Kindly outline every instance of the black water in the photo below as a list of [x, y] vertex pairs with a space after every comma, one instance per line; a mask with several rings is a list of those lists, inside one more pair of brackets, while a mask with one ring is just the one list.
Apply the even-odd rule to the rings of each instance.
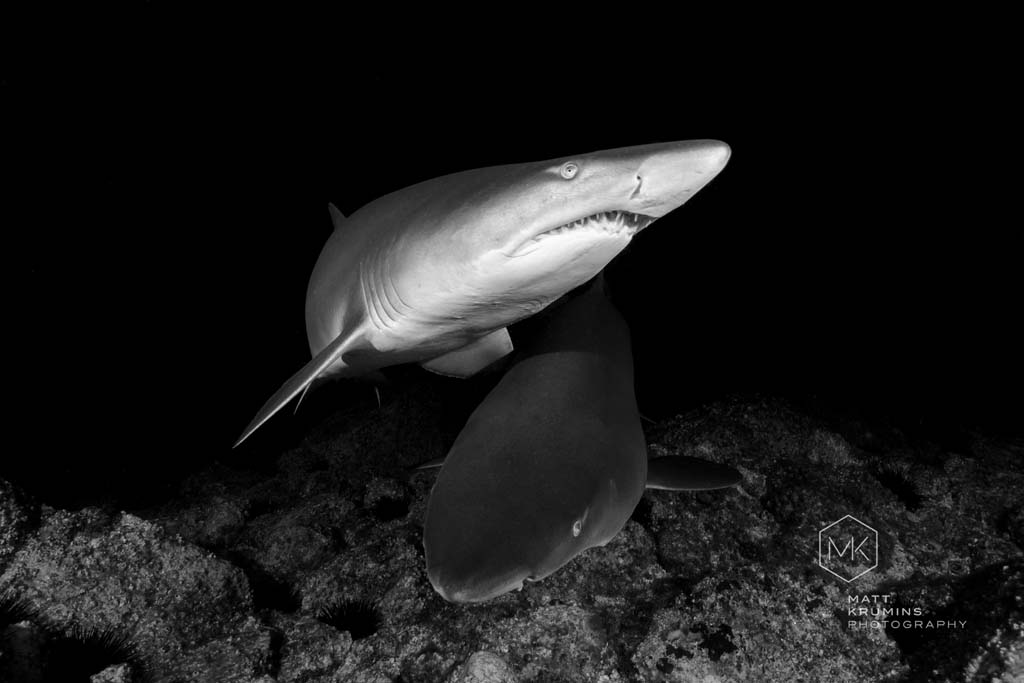
[[477, 166], [547, 158], [632, 144], [700, 137], [725, 139], [734, 149], [728, 168], [689, 204], [640, 235], [612, 269], [616, 296], [633, 329], [641, 409], [657, 420], [739, 391], [780, 394], [822, 413], [895, 423], [951, 443], [973, 431], [1021, 434], [1020, 250], [999, 205], [1011, 186], [1001, 161], [1001, 95], [980, 77], [919, 74], [911, 88], [879, 61], [789, 71], [758, 64], [703, 80], [631, 70], [629, 83], [595, 75], [541, 82], [513, 71], [483, 80], [440, 76], [421, 65], [363, 66], [360, 72], [244, 70], [217, 60], [179, 60], [143, 45], [135, 56], [94, 67], [70, 62], [51, 72], [16, 70], [3, 79], [21, 172], [4, 206], [11, 299], [8, 429], [14, 433], [0, 465], [0, 476], [11, 478], [53, 504], [76, 506], [104, 501], [141, 508], [172, 494], [179, 479], [216, 459], [267, 465], [276, 451], [298, 439], [311, 418], [277, 417], [239, 454], [229, 446], [267, 396], [308, 358], [302, 313], [307, 276], [330, 229], [327, 201], [349, 213], [384, 193], [424, 179]]

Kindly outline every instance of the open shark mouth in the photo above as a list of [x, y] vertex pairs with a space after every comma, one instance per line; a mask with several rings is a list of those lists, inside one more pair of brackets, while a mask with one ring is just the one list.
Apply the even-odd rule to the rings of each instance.
[[613, 233], [628, 232], [632, 235], [651, 224], [655, 219], [649, 216], [622, 211], [612, 211], [591, 215], [542, 233], [532, 239], [542, 239], [546, 237], [580, 229], [598, 229]]
[[630, 238], [656, 220], [654, 217], [623, 211], [610, 211], [591, 215], [540, 233], [528, 240], [516, 250], [517, 256], [532, 251], [541, 242], [554, 236], [581, 231], [600, 231], [616, 236], [623, 236]]

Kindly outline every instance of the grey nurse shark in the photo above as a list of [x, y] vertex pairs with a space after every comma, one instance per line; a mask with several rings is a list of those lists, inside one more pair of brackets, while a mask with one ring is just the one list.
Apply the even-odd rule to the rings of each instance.
[[306, 324], [312, 358], [264, 404], [236, 442], [236, 447], [295, 396], [306, 391], [314, 380], [370, 374], [381, 367], [416, 362], [433, 371], [454, 376], [470, 376], [513, 350], [506, 327], [538, 312], [569, 291], [592, 278], [628, 244], [635, 234], [688, 200], [722, 170], [731, 154], [728, 146], [720, 141], [698, 140], [627, 147], [545, 161], [482, 168], [431, 179], [381, 197], [346, 218], [332, 206], [334, 228], [314, 268], [307, 291]]
[[606, 544], [623, 528], [646, 489], [701, 490], [729, 487], [741, 481], [739, 472], [725, 465], [688, 457], [661, 457], [649, 461], [633, 387], [633, 366], [629, 329], [619, 313], [605, 296], [601, 278], [539, 316], [539, 331], [518, 353], [518, 358], [470, 417], [444, 460], [428, 501], [423, 538], [428, 579], [439, 594], [451, 602], [480, 602], [546, 577], [589, 548]]

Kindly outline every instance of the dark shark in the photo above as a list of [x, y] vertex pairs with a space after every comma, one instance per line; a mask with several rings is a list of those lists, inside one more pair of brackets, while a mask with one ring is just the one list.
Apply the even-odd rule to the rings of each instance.
[[693, 458], [663, 457], [649, 462], [634, 393], [632, 356], [628, 326], [605, 294], [601, 277], [544, 314], [536, 337], [470, 417], [444, 461], [428, 503], [423, 540], [429, 580], [438, 593], [453, 603], [484, 601], [547, 576], [588, 548], [605, 544], [621, 531], [647, 487], [680, 490], [720, 488], [737, 484], [741, 475], [730, 467]]

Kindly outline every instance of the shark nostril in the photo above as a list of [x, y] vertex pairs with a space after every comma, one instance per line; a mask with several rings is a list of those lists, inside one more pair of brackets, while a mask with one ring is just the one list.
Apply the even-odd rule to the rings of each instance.
[[637, 174], [636, 177], [637, 184], [629, 198], [634, 199], [640, 194], [643, 182], [643, 177], [639, 174]]

